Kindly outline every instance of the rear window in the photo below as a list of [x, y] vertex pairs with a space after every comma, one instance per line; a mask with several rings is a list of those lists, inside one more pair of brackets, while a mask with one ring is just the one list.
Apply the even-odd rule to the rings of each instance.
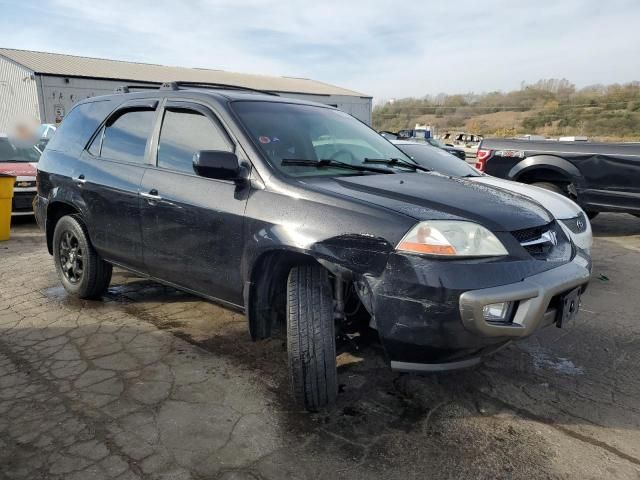
[[110, 113], [114, 106], [111, 100], [97, 101], [79, 104], [73, 108], [65, 118], [54, 136], [49, 142], [46, 148], [58, 151], [75, 154], [79, 154], [84, 148], [90, 138], [106, 116]]
[[155, 116], [155, 110], [131, 110], [119, 115], [115, 121], [110, 120], [105, 129], [102, 143], [101, 156], [105, 158], [124, 161], [134, 163], [145, 163], [145, 151], [147, 142], [153, 128], [153, 123]]

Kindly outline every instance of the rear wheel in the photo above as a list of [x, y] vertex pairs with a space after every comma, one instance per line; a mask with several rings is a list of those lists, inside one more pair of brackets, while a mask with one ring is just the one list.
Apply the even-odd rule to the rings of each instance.
[[297, 402], [307, 410], [314, 411], [334, 403], [337, 396], [337, 381], [336, 348], [332, 291], [327, 272], [320, 265], [302, 265], [290, 269], [287, 285], [287, 345], [289, 369], [292, 391]]
[[112, 273], [112, 266], [101, 258], [90, 243], [87, 229], [79, 215], [69, 215], [61, 218], [55, 226], [53, 238], [53, 252], [56, 271], [66, 291], [72, 295], [82, 298], [99, 298], [107, 288], [110, 282]]

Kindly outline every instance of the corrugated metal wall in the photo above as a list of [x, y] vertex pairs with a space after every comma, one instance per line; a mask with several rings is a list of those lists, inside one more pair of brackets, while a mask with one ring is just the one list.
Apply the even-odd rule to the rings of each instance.
[[[43, 123], [49, 123], [58, 124], [75, 103], [83, 99], [99, 95], [112, 94], [118, 86], [125, 84], [133, 84], [131, 82], [71, 77], [59, 77], [43, 75], [40, 78], [43, 100]], [[354, 96], [338, 95], [320, 95], [288, 93], [280, 93], [284, 97], [288, 97], [332, 105], [354, 116], [367, 124], [371, 125], [371, 99]]]
[[30, 71], [1, 56], [0, 57], [0, 133], [9, 133], [10, 129], [18, 122], [35, 122], [40, 123], [40, 118], [36, 83], [35, 79]]
[[320, 95], [289, 93], [281, 93], [280, 96], [315, 102], [335, 106], [341, 110], [357, 118], [368, 125], [371, 125], [372, 117], [372, 98], [342, 95]]
[[113, 94], [116, 88], [125, 84], [129, 85], [136, 84], [131, 82], [81, 78], [73, 77], [62, 77], [43, 75], [38, 78], [41, 85], [43, 121], [45, 123], [58, 124], [76, 103], [87, 98], [103, 95]]

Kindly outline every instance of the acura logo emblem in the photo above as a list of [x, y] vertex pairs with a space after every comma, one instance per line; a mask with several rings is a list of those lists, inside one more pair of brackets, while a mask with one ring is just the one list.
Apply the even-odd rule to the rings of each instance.
[[576, 222], [576, 226], [578, 230], [582, 230], [585, 226], [583, 221], [581, 220], [583, 219], [578, 219]]

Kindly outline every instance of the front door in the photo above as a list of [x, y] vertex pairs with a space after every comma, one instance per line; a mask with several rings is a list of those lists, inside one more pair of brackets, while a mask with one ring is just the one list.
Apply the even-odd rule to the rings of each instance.
[[182, 102], [170, 102], [165, 105], [157, 144], [156, 165], [145, 172], [141, 185], [144, 258], [146, 268], [150, 275], [196, 292], [237, 305], [242, 305], [242, 282], [240, 266], [244, 244], [243, 231], [243, 218], [246, 202], [246, 186], [239, 186], [232, 181], [218, 180], [199, 177], [193, 169], [193, 154], [201, 150], [235, 150], [234, 144], [211, 110], [201, 105]]

